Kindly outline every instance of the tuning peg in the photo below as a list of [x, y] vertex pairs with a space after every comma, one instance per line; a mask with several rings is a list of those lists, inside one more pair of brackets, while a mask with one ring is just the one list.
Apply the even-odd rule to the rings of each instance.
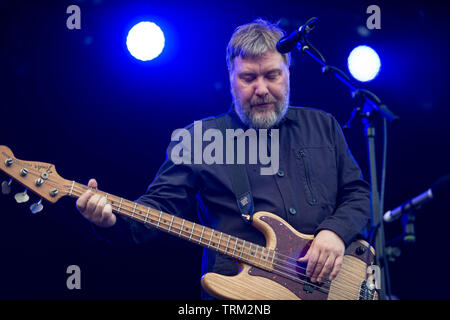
[[17, 203], [21, 203], [26, 202], [29, 200], [29, 197], [27, 193], [27, 189], [25, 189], [24, 192], [20, 193], [18, 193], [15, 195], [15, 199]]
[[2, 194], [5, 194], [6, 195], [10, 193], [11, 192], [11, 188], [12, 178], [11, 178], [8, 183], [6, 180], [2, 182]]
[[42, 197], [38, 202], [31, 205], [30, 208], [31, 213], [35, 214], [43, 210], [43, 205], [41, 204], [42, 200]]

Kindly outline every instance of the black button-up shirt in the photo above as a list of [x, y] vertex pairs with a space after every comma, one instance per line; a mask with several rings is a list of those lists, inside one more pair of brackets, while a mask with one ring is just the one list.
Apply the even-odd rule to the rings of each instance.
[[[349, 150], [339, 124], [330, 114], [311, 108], [290, 107], [284, 119], [277, 127], [279, 131], [279, 166], [273, 175], [261, 175], [261, 164], [253, 164], [245, 163], [254, 203], [254, 212], [267, 211], [278, 215], [299, 231], [306, 234], [316, 234], [321, 230], [326, 229], [334, 231], [347, 245], [358, 236], [368, 222], [370, 209], [369, 199], [370, 195], [368, 184], [362, 178], [361, 171]], [[200, 163], [184, 164], [175, 164], [171, 156], [173, 149], [180, 146], [178, 141], [171, 141], [167, 151], [167, 157], [147, 191], [137, 202], [148, 205], [164, 212], [189, 218], [189, 213], [197, 206], [198, 216], [202, 224], [229, 234], [264, 246], [265, 240], [262, 234], [250, 225], [243, 222], [232, 188], [232, 184], [225, 165]], [[124, 242], [127, 237], [137, 243], [148, 241], [156, 232], [136, 222], [122, 218], [113, 228], [99, 232], [111, 240]], [[204, 249], [203, 272], [213, 271], [225, 274], [234, 274], [237, 270], [235, 264], [224, 256]], [[247, 129], [232, 107], [225, 116], [230, 129]], [[209, 129], [218, 129], [214, 117], [202, 119], [202, 133]], [[192, 136], [194, 141], [194, 124], [185, 128]]]

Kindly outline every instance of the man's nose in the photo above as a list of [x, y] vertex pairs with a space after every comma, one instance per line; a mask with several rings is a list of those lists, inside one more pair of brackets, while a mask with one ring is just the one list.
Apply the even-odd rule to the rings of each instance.
[[264, 80], [265, 79], [258, 78], [256, 82], [255, 83], [255, 95], [257, 95], [259, 97], [265, 97], [269, 92], [267, 84]]

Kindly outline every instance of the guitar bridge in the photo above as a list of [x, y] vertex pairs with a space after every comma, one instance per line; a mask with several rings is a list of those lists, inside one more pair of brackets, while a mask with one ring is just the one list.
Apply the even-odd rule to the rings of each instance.
[[376, 300], [377, 298], [377, 292], [375, 288], [375, 286], [371, 285], [368, 286], [366, 280], [365, 280], [361, 282], [359, 291], [358, 300]]

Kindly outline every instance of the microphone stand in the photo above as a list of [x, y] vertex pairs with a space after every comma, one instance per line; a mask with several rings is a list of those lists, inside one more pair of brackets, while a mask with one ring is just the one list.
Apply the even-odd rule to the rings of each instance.
[[[387, 260], [385, 254], [385, 240], [384, 227], [382, 217], [383, 210], [378, 191], [377, 172], [375, 148], [375, 128], [373, 123], [377, 112], [385, 119], [391, 122], [398, 120], [398, 116], [392, 113], [380, 100], [376, 95], [367, 90], [355, 88], [350, 82], [349, 77], [343, 72], [335, 67], [328, 65], [320, 52], [309, 42], [306, 32], [300, 34], [300, 39], [297, 44], [298, 50], [308, 55], [321, 65], [323, 74], [332, 74], [349, 88], [352, 97], [356, 106], [353, 111], [351, 118], [343, 128], [349, 128], [350, 123], [356, 115], [360, 117], [364, 126], [365, 138], [366, 136], [369, 161], [371, 188], [371, 234], [375, 237], [376, 261], [381, 273], [380, 277], [381, 281], [379, 294], [381, 299], [390, 299], [390, 286], [388, 266]], [[316, 20], [318, 18], [311, 18], [309, 21]]]

